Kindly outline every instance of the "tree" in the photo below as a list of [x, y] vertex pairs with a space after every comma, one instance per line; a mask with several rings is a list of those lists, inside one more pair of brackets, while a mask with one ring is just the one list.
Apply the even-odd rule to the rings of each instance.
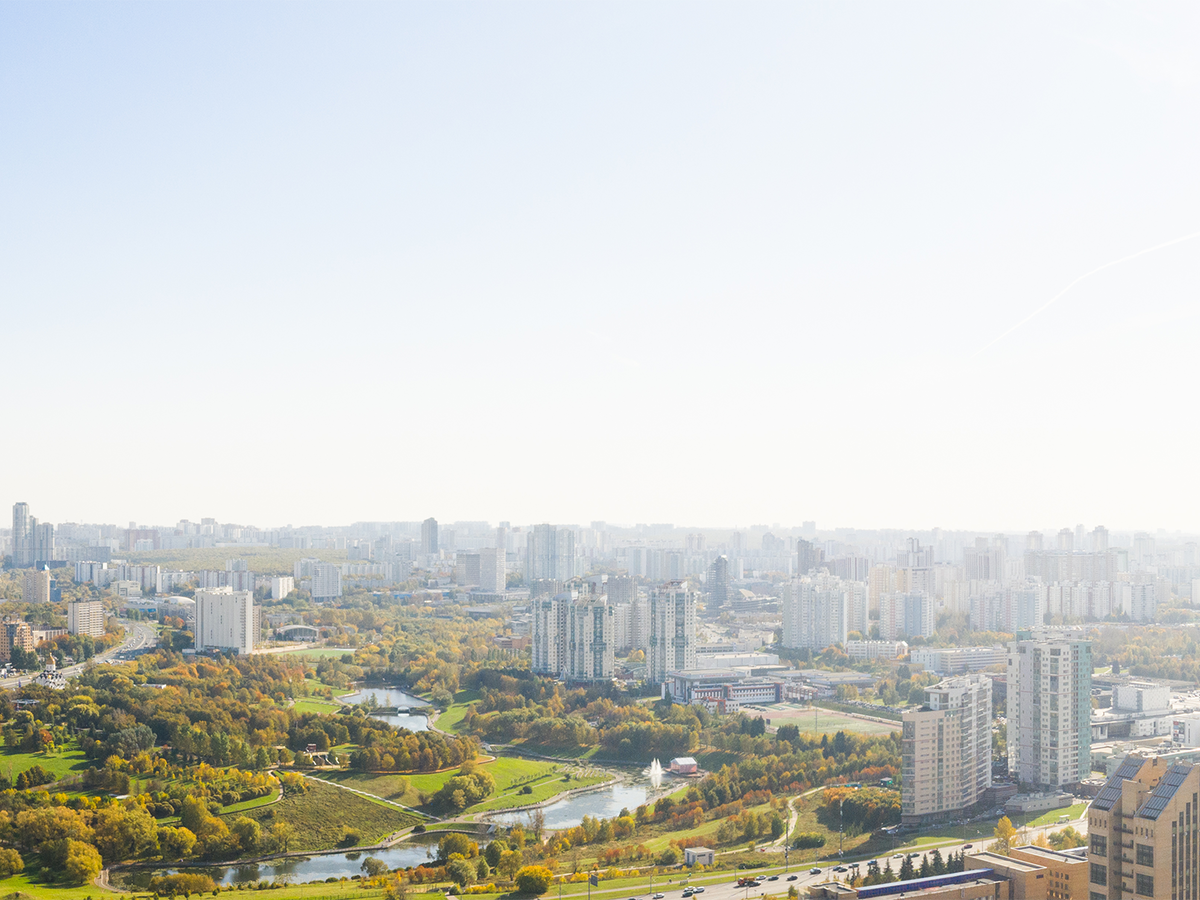
[[452, 854], [458, 854], [464, 858], [471, 858], [478, 854], [477, 845], [464, 834], [452, 832], [442, 837], [438, 842], [439, 860], [449, 860]]
[[786, 724], [778, 727], [776, 734], [777, 741], [785, 741], [793, 744], [798, 743], [800, 734], [798, 725], [794, 724]]
[[486, 859], [480, 856], [475, 862], [475, 870], [476, 878], [482, 881], [489, 877], [491, 871]]
[[500, 840], [496, 840], [489, 843], [484, 852], [484, 857], [492, 869], [498, 869], [502, 855], [508, 848], [506, 843]]
[[475, 878], [475, 868], [467, 859], [454, 859], [446, 867], [447, 876], [461, 888], [465, 888]]
[[548, 890], [553, 880], [553, 874], [547, 867], [536, 865], [522, 867], [516, 874], [515, 880], [517, 888], [520, 892], [535, 895], [543, 894]]
[[69, 880], [77, 884], [83, 884], [93, 881], [104, 867], [100, 855], [96, 849], [90, 845], [77, 840], [68, 840], [67, 852], [63, 868], [64, 872]]
[[93, 820], [94, 844], [106, 861], [113, 862], [148, 853], [158, 848], [157, 826], [154, 819], [140, 806], [125, 807], [115, 806], [99, 810]]
[[1006, 815], [1000, 819], [994, 830], [995, 845], [993, 850], [1002, 855], [1008, 856], [1016, 840], [1018, 832]]
[[360, 867], [362, 871], [366, 874], [368, 878], [376, 878], [388, 873], [389, 867], [386, 862], [378, 858], [368, 856], [362, 863]]
[[15, 850], [8, 848], [0, 848], [0, 878], [6, 878], [14, 874], [18, 874], [24, 871], [24, 863], [19, 853]]
[[899, 872], [899, 881], [907, 881], [913, 879], [915, 876], [914, 866], [911, 858], [906, 854], [901, 864]]
[[196, 843], [197, 839], [194, 833], [185, 827], [160, 826], [157, 830], [157, 835], [160, 851], [165, 859], [178, 859], [190, 855]]
[[260, 845], [262, 830], [258, 822], [245, 816], [240, 816], [231, 823], [230, 832], [237, 838], [239, 846], [248, 853], [253, 853]]
[[496, 869], [510, 880], [514, 879], [518, 871], [523, 866], [523, 854], [518, 850], [507, 850], [502, 853]]
[[940, 849], [935, 848], [930, 855], [931, 863], [933, 874], [938, 875], [945, 874], [947, 870], [945, 862], [941, 854]]
[[271, 826], [270, 833], [270, 840], [272, 845], [276, 851], [286, 853], [289, 849], [290, 843], [294, 836], [294, 828], [289, 824], [285, 822], [278, 822]]

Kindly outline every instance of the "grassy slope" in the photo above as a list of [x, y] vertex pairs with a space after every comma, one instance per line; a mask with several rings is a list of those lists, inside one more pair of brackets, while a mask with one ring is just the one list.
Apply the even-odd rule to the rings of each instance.
[[[451, 777], [458, 773], [456, 769], [447, 772], [431, 773], [419, 773], [408, 775], [371, 774], [347, 772], [321, 772], [320, 777], [381, 797], [410, 806], [419, 806], [419, 793], [434, 793]], [[554, 763], [507, 757], [501, 757], [480, 766], [491, 773], [496, 782], [496, 794], [503, 794], [529, 779], [546, 777], [558, 770]], [[573, 784], [562, 784], [563, 790]]]
[[307, 699], [301, 699], [295, 701], [292, 708], [298, 713], [337, 714], [339, 709], [341, 708], [339, 704], [330, 701]]
[[374, 802], [336, 787], [308, 781], [309, 791], [304, 794], [288, 794], [280, 802], [239, 813], [256, 820], [266, 829], [276, 822], [288, 822], [296, 830], [291, 849], [301, 851], [335, 848], [342, 836], [343, 826], [355, 828], [361, 832], [363, 844], [373, 844], [393, 832], [416, 822], [416, 817], [388, 805]]

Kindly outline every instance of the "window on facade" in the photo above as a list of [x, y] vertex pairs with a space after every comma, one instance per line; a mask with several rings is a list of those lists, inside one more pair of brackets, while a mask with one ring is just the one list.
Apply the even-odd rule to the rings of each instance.
[[1138, 873], [1136, 877], [1136, 893], [1141, 896], [1154, 897], [1154, 880], [1153, 876]]
[[1091, 873], [1091, 882], [1098, 885], [1107, 886], [1107, 867], [1103, 865], [1092, 863], [1090, 867]]
[[1136, 844], [1136, 861], [1138, 865], [1145, 866], [1154, 866], [1154, 847], [1150, 845]]
[[1107, 857], [1107, 839], [1105, 835], [1092, 834], [1090, 837], [1090, 850], [1092, 854]]

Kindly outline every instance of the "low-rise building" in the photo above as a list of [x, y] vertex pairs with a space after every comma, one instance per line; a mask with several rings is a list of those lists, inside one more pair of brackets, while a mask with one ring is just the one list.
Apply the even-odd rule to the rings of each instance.
[[684, 859], [685, 865], [690, 867], [695, 865], [712, 866], [715, 861], [715, 851], [711, 849], [702, 847], [692, 847], [684, 849]]
[[922, 666], [925, 670], [942, 675], [955, 675], [984, 670], [996, 666], [1006, 666], [1008, 649], [1001, 647], [987, 647], [977, 646], [944, 648], [922, 647], [913, 648], [910, 655], [910, 660], [913, 664]]
[[719, 712], [730, 712], [750, 704], [767, 704], [781, 702], [783, 698], [783, 682], [777, 679], [746, 677], [729, 670], [693, 670], [669, 672], [663, 687], [664, 697], [668, 692], [674, 701], [683, 704], [700, 704]]
[[1045, 900], [1089, 900], [1087, 847], [1082, 847], [1069, 851], [1059, 851], [1032, 845], [1010, 849], [1009, 858], [1041, 866], [1047, 870]]
[[848, 640], [845, 645], [845, 651], [852, 660], [860, 661], [880, 659], [897, 659], [909, 654], [909, 644], [903, 641], [867, 640]]

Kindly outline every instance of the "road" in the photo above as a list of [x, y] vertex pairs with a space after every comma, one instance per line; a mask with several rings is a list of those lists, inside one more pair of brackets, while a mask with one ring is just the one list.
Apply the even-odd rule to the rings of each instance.
[[[90, 664], [100, 663], [121, 657], [127, 653], [152, 647], [156, 642], [156, 636], [152, 627], [148, 624], [126, 620], [120, 620], [126, 631], [126, 636], [122, 643], [91, 659], [65, 668], [61, 671], [64, 676], [69, 677], [79, 674]], [[13, 688], [32, 680], [33, 674], [24, 674], [16, 677], [0, 680], [0, 688]]]

